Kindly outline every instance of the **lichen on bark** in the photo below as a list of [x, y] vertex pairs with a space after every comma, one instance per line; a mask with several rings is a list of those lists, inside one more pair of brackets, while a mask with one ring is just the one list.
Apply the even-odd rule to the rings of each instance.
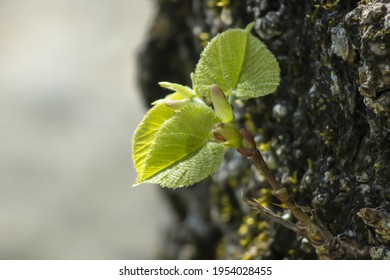
[[[291, 191], [298, 204], [310, 208], [334, 236], [370, 248], [367, 253], [356, 257], [379, 259], [389, 257], [389, 229], [375, 221], [365, 218], [390, 215], [390, 3], [386, 0], [338, 1], [269, 0], [227, 1], [225, 6], [217, 5], [220, 1], [204, 0], [189, 0], [177, 1], [157, 0], [158, 11], [144, 47], [139, 56], [139, 77], [141, 88], [148, 103], [161, 97], [162, 93], [157, 84], [162, 79], [190, 85], [189, 76], [205, 43], [217, 33], [231, 27], [242, 27], [251, 21], [255, 22], [255, 33], [276, 56], [281, 66], [282, 82], [276, 93], [259, 99], [235, 104], [239, 124], [251, 130], [268, 164], [280, 182]], [[228, 153], [222, 168], [211, 179], [191, 188], [179, 190], [162, 190], [173, 209], [173, 224], [167, 234], [166, 249], [161, 257], [171, 258], [206, 259], [218, 258], [225, 259], [309, 259], [318, 257], [310, 244], [291, 231], [261, 216], [247, 205], [246, 199], [255, 198], [289, 222], [296, 222], [289, 212], [276, 200], [263, 177], [251, 168], [249, 161], [233, 151]], [[334, 258], [352, 258], [339, 252], [334, 252]], [[365, 213], [384, 213], [365, 217], [362, 209], [369, 209]]]

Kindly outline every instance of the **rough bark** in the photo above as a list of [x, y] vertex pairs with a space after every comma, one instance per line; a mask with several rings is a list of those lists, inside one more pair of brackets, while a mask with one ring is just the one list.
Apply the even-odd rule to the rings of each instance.
[[[237, 1], [187, 0], [177, 1], [157, 0], [158, 11], [145, 46], [139, 57], [139, 77], [141, 88], [148, 103], [165, 93], [156, 85], [158, 81], [166, 80], [190, 85], [189, 74], [193, 69], [202, 47], [212, 36], [230, 27], [242, 27], [254, 20], [257, 35], [277, 57], [282, 71], [281, 84], [275, 93], [265, 97], [237, 104], [235, 109], [239, 112], [238, 122], [243, 126], [256, 127], [256, 140], [268, 165], [282, 185], [291, 191], [297, 204], [308, 207], [310, 213], [318, 219], [337, 240], [347, 242], [355, 253], [337, 245], [329, 253], [329, 258], [350, 258], [377, 259], [390, 258], [390, 0], [335, 1], [315, 0], [259, 0]], [[304, 259], [319, 258], [313, 246], [294, 232], [252, 209], [246, 201], [253, 197], [288, 222], [297, 222], [275, 197], [263, 177], [256, 173], [247, 159], [232, 151], [227, 154], [222, 168], [207, 181], [189, 188], [163, 191], [174, 210], [174, 223], [167, 234], [166, 249], [161, 257], [193, 259]], [[222, 8], [217, 3], [227, 2]]]

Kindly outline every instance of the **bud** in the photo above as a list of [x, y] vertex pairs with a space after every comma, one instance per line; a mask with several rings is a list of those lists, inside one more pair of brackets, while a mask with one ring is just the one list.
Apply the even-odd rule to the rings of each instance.
[[242, 146], [242, 136], [237, 127], [235, 123], [221, 123], [216, 126], [213, 131], [215, 140], [218, 142], [224, 142], [225, 147], [230, 148], [241, 148]]
[[256, 148], [256, 144], [252, 135], [251, 134], [247, 129], [244, 128], [240, 130], [241, 132], [242, 138], [243, 136], [242, 144], [244, 148], [254, 149]]
[[237, 149], [238, 152], [242, 155], [248, 157], [252, 157], [254, 152], [256, 148], [256, 145], [253, 137], [247, 129], [244, 128], [240, 130], [240, 131], [243, 138], [242, 141], [242, 147]]
[[235, 121], [233, 109], [227, 100], [225, 95], [219, 87], [215, 85], [214, 85], [212, 86], [211, 87], [211, 93], [213, 106], [216, 113], [219, 118], [221, 118], [224, 123], [231, 123]]

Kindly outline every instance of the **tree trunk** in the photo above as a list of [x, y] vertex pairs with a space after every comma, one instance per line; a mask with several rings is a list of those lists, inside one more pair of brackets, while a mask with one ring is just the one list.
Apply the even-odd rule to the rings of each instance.
[[[390, 0], [345, 1], [341, 0], [258, 0], [238, 1], [186, 0], [178, 1], [158, 0], [158, 11], [145, 46], [139, 56], [139, 77], [141, 88], [148, 103], [163, 96], [164, 92], [157, 85], [157, 81], [168, 81], [190, 85], [190, 75], [203, 47], [214, 35], [228, 28], [243, 27], [251, 21], [255, 22], [255, 32], [276, 56], [281, 66], [281, 84], [274, 94], [237, 105], [235, 110], [239, 112], [238, 120], [241, 126], [257, 127], [256, 140], [268, 165], [278, 179], [293, 195], [298, 204], [306, 207], [313, 218], [318, 219], [337, 240], [346, 240], [352, 247], [344, 251], [336, 246], [329, 250], [327, 258], [341, 258], [379, 259], [390, 258]], [[249, 161], [234, 151], [230, 151], [221, 169], [208, 180], [190, 188], [173, 190], [162, 189], [175, 213], [174, 222], [166, 236], [166, 251], [159, 257], [193, 259], [306, 259], [318, 258], [318, 254], [307, 240], [271, 219], [259, 214], [248, 205], [248, 199], [254, 198], [286, 221], [296, 223], [293, 217], [274, 196], [264, 178], [253, 170]]]

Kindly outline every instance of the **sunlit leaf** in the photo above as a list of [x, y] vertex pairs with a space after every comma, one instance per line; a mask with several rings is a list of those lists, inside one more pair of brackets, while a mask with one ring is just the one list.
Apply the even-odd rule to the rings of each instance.
[[158, 104], [148, 111], [144, 118], [137, 128], [133, 136], [132, 147], [132, 155], [134, 163], [135, 168], [139, 173], [143, 173], [146, 157], [154, 140], [156, 133], [162, 124], [169, 119], [176, 113], [164, 104]]
[[184, 86], [179, 84], [167, 82], [159, 82], [159, 85], [164, 88], [166, 88], [179, 93], [184, 97], [188, 98], [189, 99], [193, 98], [195, 96], [195, 92], [190, 88], [188, 86]]
[[[143, 156], [140, 161], [140, 169], [137, 168], [137, 161], [135, 161], [138, 173], [137, 184], [147, 181], [161, 184], [166, 186], [175, 187], [178, 185], [169, 185], [170, 180], [174, 181], [171, 176], [166, 175], [156, 176], [163, 171], [171, 170], [172, 174], [182, 174], [181, 185], [185, 185], [192, 184], [208, 176], [210, 173], [207, 172], [202, 175], [195, 170], [204, 164], [198, 160], [205, 160], [206, 155], [213, 155], [218, 151], [222, 151], [223, 157], [223, 148], [215, 148], [214, 145], [208, 146], [209, 142], [212, 141], [212, 131], [214, 127], [220, 120], [212, 109], [206, 106], [202, 105], [193, 104], [176, 113], [171, 117], [168, 113], [166, 122], [154, 122], [154, 118], [150, 118], [143, 126], [152, 128], [153, 138], [147, 138], [153, 142], [147, 146], [147, 151], [143, 151]], [[152, 131], [143, 130], [142, 132], [147, 134]], [[201, 150], [207, 145], [211, 151], [207, 149]], [[164, 181], [159, 182], [159, 178], [165, 178]], [[157, 130], [154, 124], [160, 124]], [[211, 158], [209, 158], [211, 163], [216, 161]], [[164, 106], [164, 104], [160, 104], [156, 106]], [[189, 172], [190, 168], [194, 170]], [[133, 144], [138, 147], [137, 143]]]
[[202, 180], [212, 174], [221, 166], [224, 156], [224, 149], [222, 145], [213, 142], [209, 142], [197, 151], [186, 158], [173, 165], [154, 176], [146, 180], [145, 182], [159, 184], [164, 187], [169, 187], [173, 188], [178, 187], [189, 186]]
[[246, 30], [240, 29], [230, 29], [218, 35], [212, 39], [203, 51], [194, 73], [192, 77], [195, 91], [202, 96], [210, 96], [210, 86], [216, 85], [227, 95], [233, 95], [241, 99], [246, 99], [253, 98], [269, 94], [275, 91], [280, 82], [280, 71], [277, 60], [261, 41], [255, 37], [250, 32], [251, 25]]

